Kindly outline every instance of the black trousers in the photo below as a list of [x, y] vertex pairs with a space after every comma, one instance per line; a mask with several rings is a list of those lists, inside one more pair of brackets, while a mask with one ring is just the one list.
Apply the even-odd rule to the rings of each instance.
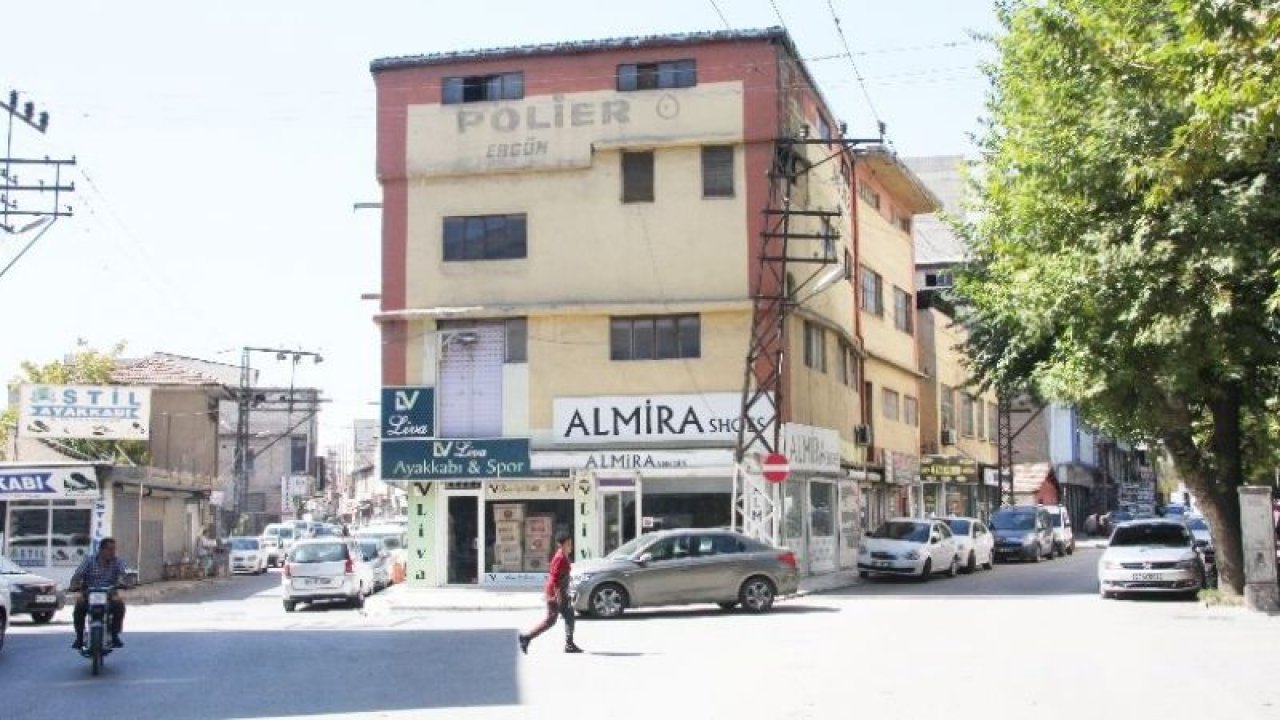
[[546, 604], [546, 614], [542, 622], [527, 633], [526, 637], [530, 640], [536, 638], [554, 626], [559, 616], [564, 619], [566, 644], [572, 644], [573, 640], [575, 621], [575, 612], [566, 594], [558, 594], [557, 600], [548, 600]]
[[[111, 622], [109, 631], [112, 636], [118, 636], [122, 631], [125, 612], [125, 603], [114, 596], [108, 603], [111, 614]], [[84, 635], [88, 606], [85, 598], [82, 594], [77, 600], [73, 612], [73, 623], [76, 637], [83, 639]]]

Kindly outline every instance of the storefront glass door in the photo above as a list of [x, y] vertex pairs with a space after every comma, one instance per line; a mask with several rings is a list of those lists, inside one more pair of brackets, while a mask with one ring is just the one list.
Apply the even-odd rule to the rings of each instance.
[[482, 545], [479, 520], [480, 502], [480, 492], [450, 494], [447, 498], [447, 514], [448, 518], [446, 534], [447, 552], [448, 584], [477, 584], [479, 580], [479, 549]]
[[603, 504], [603, 538], [602, 553], [607, 555], [637, 535], [639, 508], [634, 488], [600, 493]]

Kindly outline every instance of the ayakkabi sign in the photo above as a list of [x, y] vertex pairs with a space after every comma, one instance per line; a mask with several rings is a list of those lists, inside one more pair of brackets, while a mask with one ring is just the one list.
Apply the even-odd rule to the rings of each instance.
[[46, 500], [88, 498], [99, 497], [99, 485], [95, 468], [90, 465], [78, 466], [10, 466], [0, 467], [0, 500]]
[[[735, 441], [741, 424], [740, 415], [741, 397], [739, 393], [705, 393], [701, 394], [556, 398], [553, 403], [553, 419], [554, 441], [559, 444], [599, 444], [608, 443], [621, 445], [681, 441]], [[755, 417], [750, 421], [760, 428], [772, 422], [772, 417]]]
[[446, 479], [466, 479], [527, 476], [530, 471], [529, 439], [525, 438], [488, 438], [484, 439], [452, 439], [402, 440], [381, 443], [381, 464], [384, 482]]
[[840, 471], [841, 450], [839, 432], [833, 429], [816, 427], [795, 423], [784, 423], [782, 431], [782, 452], [787, 457], [791, 472], [801, 472], [835, 474]]
[[115, 440], [136, 440], [149, 438], [150, 402], [150, 391], [149, 387], [22, 384], [19, 390], [19, 434], [32, 437], [71, 438]]

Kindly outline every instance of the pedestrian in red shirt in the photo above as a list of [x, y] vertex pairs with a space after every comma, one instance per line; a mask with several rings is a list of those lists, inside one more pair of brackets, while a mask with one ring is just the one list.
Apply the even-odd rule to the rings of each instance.
[[558, 548], [551, 561], [548, 578], [544, 592], [544, 599], [546, 603], [546, 616], [540, 624], [528, 632], [518, 635], [519, 649], [526, 654], [531, 641], [554, 626], [558, 616], [563, 617], [565, 625], [565, 641], [564, 652], [569, 653], [583, 653], [582, 649], [576, 645], [573, 638], [575, 621], [575, 612], [569, 599], [568, 590], [573, 550], [572, 537], [567, 533], [561, 533], [556, 536]]

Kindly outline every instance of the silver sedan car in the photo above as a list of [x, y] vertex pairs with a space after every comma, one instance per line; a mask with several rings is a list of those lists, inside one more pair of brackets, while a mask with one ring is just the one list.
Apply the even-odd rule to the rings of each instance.
[[575, 610], [582, 614], [605, 618], [618, 617], [626, 608], [715, 602], [728, 611], [740, 604], [746, 610], [758, 613], [768, 611], [778, 596], [795, 594], [798, 587], [798, 573], [795, 553], [728, 530], [683, 529], [656, 532], [633, 539], [602, 559], [574, 563], [570, 583], [570, 596]]

